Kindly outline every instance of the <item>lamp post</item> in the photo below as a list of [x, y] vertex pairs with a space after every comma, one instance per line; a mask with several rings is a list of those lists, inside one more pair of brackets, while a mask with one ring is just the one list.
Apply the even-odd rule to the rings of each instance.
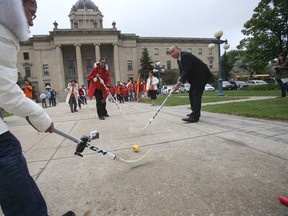
[[158, 81], [159, 79], [158, 87], [160, 93], [161, 91], [161, 79], [160, 75], [161, 71], [164, 72], [164, 71], [165, 70], [160, 68], [161, 63], [158, 61], [157, 63], [156, 61], [155, 68], [156, 69], [153, 69], [154, 74], [156, 71], [158, 74]]
[[212, 40], [208, 47], [210, 49], [211, 49], [215, 48], [215, 44], [219, 45], [218, 46], [218, 90], [217, 95], [220, 96], [224, 96], [222, 84], [222, 75], [221, 58], [221, 49], [220, 45], [224, 43], [225, 43], [223, 47], [225, 50], [229, 48], [231, 46], [228, 43], [227, 39], [225, 40], [221, 40], [222, 34], [223, 36], [223, 32], [222, 30], [218, 30], [214, 35], [217, 40]]

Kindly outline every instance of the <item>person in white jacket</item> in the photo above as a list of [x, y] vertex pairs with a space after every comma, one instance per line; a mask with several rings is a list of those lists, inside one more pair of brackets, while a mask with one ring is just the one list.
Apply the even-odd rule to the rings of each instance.
[[[26, 119], [34, 128], [40, 132], [47, 132], [52, 133], [54, 130], [54, 124], [43, 108], [24, 95], [20, 87], [17, 85], [18, 71], [16, 67], [17, 53], [19, 49], [19, 41], [23, 41], [29, 39], [29, 26], [33, 26], [33, 21], [36, 17], [37, 4], [35, 0], [1, 0], [0, 3], [0, 91], [0, 106], [8, 112]], [[10, 132], [8, 127], [2, 119], [0, 119], [0, 202], [3, 213], [7, 216], [17, 215], [26, 216], [48, 216], [46, 203], [37, 185], [29, 173], [26, 161], [22, 153], [21, 145], [17, 138]]]
[[158, 78], [154, 76], [152, 71], [150, 71], [149, 74], [149, 76], [146, 83], [146, 88], [148, 93], [148, 97], [152, 98], [151, 99], [152, 106], [155, 106], [156, 104], [157, 97], [157, 93], [158, 89], [157, 86], [159, 82]]
[[68, 83], [66, 91], [67, 91], [66, 102], [70, 107], [71, 113], [78, 112], [77, 110], [79, 94], [79, 87], [77, 81], [74, 79], [73, 81], [72, 79], [70, 83]]

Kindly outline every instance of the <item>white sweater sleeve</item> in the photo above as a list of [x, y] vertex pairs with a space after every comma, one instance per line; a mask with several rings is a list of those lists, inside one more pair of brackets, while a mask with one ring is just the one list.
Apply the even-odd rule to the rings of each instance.
[[[16, 84], [18, 77], [17, 69], [16, 67], [17, 51], [19, 47], [19, 43], [11, 33], [2, 28], [0, 30], [0, 89], [0, 107], [4, 108], [8, 112], [18, 116], [26, 118], [33, 127], [39, 131], [43, 132], [49, 127], [52, 121], [48, 115], [41, 106], [37, 104], [33, 101], [25, 96], [22, 91], [20, 87]], [[1, 124], [0, 129], [1, 131]]]

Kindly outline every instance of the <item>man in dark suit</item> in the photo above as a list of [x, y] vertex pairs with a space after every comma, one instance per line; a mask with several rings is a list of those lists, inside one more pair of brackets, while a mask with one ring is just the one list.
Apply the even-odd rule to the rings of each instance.
[[169, 52], [172, 58], [176, 58], [180, 71], [180, 76], [177, 83], [174, 86], [174, 91], [178, 90], [180, 85], [185, 83], [187, 80], [190, 84], [189, 97], [192, 111], [187, 118], [183, 118], [182, 120], [190, 123], [194, 123], [199, 121], [201, 108], [201, 101], [205, 86], [208, 82], [212, 75], [207, 65], [198, 58], [192, 54], [187, 52], [182, 52], [176, 45], [169, 47]]

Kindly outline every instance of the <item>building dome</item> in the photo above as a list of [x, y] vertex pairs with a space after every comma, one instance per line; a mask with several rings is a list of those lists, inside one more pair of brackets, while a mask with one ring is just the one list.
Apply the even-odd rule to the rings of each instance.
[[78, 0], [75, 4], [75, 8], [73, 8], [77, 11], [79, 9], [84, 9], [84, 8], [88, 9], [92, 9], [93, 11], [97, 11], [98, 9], [96, 5], [95, 5], [93, 1], [89, 0]]

